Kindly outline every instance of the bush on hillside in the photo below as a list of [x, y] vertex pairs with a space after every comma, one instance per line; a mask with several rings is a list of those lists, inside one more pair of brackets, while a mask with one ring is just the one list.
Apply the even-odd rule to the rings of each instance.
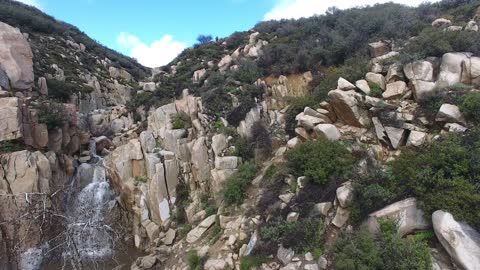
[[453, 52], [471, 52], [475, 55], [480, 55], [480, 33], [468, 31], [447, 31], [431, 28], [427, 28], [419, 34], [419, 36], [410, 41], [406, 47], [402, 51], [400, 58], [403, 63], [413, 62], [412, 61], [424, 59], [427, 57], [442, 57], [444, 53]]
[[192, 123], [191, 119], [189, 115], [183, 112], [179, 112], [171, 119], [172, 129], [187, 129], [192, 127]]
[[467, 118], [468, 119], [476, 123], [480, 123], [480, 93], [478, 92], [473, 92], [466, 95], [466, 96], [460, 108]]
[[63, 104], [52, 101], [51, 102], [41, 101], [36, 107], [37, 111], [38, 123], [46, 125], [48, 130], [52, 130], [53, 129], [62, 127], [67, 119], [66, 112], [65, 112]]
[[309, 219], [303, 219], [296, 222], [290, 223], [280, 219], [275, 219], [263, 225], [260, 229], [260, 238], [262, 242], [257, 252], [262, 255], [266, 255], [277, 248], [280, 243], [286, 248], [291, 248], [298, 253], [314, 252], [317, 250], [322, 249], [323, 243], [324, 223], [319, 219]]
[[238, 205], [242, 203], [245, 197], [246, 188], [251, 182], [255, 176], [256, 172], [256, 166], [248, 162], [243, 164], [239, 167], [237, 172], [233, 175], [227, 178], [224, 189], [224, 200], [227, 205]]
[[243, 83], [249, 84], [253, 84], [261, 75], [256, 64], [252, 61], [251, 60], [247, 60], [240, 64], [240, 65], [237, 71], [235, 71], [234, 76], [235, 79]]
[[314, 183], [320, 185], [324, 185], [330, 180], [344, 177], [352, 168], [356, 160], [343, 144], [326, 140], [318, 140], [303, 143], [288, 152], [286, 156], [287, 164], [291, 171], [296, 177], [305, 176]]
[[345, 234], [335, 243], [333, 252], [335, 269], [341, 270], [360, 269], [364, 269], [381, 270], [385, 269], [394, 270], [407, 270], [412, 269], [423, 270], [427, 270], [431, 269], [431, 261], [430, 252], [427, 244], [419, 239], [409, 237], [403, 240], [397, 232], [397, 226], [394, 221], [388, 220], [380, 221], [380, 234], [378, 239], [374, 239], [366, 230], [362, 230], [353, 234]]
[[466, 222], [476, 228], [480, 228], [480, 212], [476, 209], [480, 202], [480, 180], [478, 176], [480, 172], [480, 129], [469, 131], [466, 135], [450, 134], [434, 142], [431, 146], [421, 150], [404, 150], [398, 158], [389, 164], [387, 172], [374, 174], [363, 178], [356, 182], [354, 201], [352, 205], [352, 216], [355, 221], [359, 222], [366, 218], [369, 213], [378, 210], [391, 203], [410, 197], [417, 198], [419, 205], [424, 211], [426, 216], [430, 216], [435, 210], [444, 210], [453, 214], [456, 219]]

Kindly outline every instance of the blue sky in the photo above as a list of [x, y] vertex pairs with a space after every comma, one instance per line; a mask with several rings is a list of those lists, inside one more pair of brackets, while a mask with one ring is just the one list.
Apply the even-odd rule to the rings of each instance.
[[[137, 58], [140, 63], [152, 67], [163, 65], [169, 62], [185, 48], [194, 44], [199, 34], [209, 34], [213, 36], [225, 37], [236, 31], [244, 31], [249, 29], [261, 20], [305, 17], [324, 13], [328, 7], [335, 6], [342, 8], [347, 8], [360, 5], [369, 5], [381, 2], [388, 2], [388, 0], [344, 0], [340, 1], [330, 0], [168, 0], [18, 0], [27, 4], [33, 5], [56, 18], [74, 25], [102, 44], [128, 55]], [[424, 0], [410, 0], [406, 1], [393, 0], [397, 2], [416, 6]]]

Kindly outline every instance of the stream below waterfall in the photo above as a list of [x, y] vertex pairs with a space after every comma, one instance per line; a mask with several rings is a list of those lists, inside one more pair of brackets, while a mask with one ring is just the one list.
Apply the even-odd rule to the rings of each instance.
[[[120, 265], [129, 266], [140, 255], [133, 246], [133, 241], [125, 239], [125, 231], [120, 231], [130, 226], [125, 223], [115, 194], [107, 178], [107, 170], [105, 166], [104, 159], [96, 154], [96, 146], [93, 140], [90, 145], [90, 153], [92, 160], [87, 164], [81, 165], [89, 170], [91, 177], [88, 182], [82, 183], [80, 175], [83, 168], [77, 167], [76, 173], [71, 182], [65, 201], [65, 209], [66, 225], [63, 229], [65, 232], [66, 238], [64, 246], [58, 255], [59, 260], [50, 259], [41, 269], [110, 269]], [[78, 268], [77, 265], [83, 265]]]

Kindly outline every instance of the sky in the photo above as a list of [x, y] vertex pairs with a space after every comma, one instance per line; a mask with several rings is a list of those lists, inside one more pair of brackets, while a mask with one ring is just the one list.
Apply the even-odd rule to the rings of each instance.
[[236, 31], [245, 31], [251, 29], [256, 23], [266, 20], [295, 19], [324, 13], [330, 7], [335, 6], [342, 9], [358, 6], [371, 5], [378, 3], [393, 2], [416, 6], [425, 0], [392, 0], [271, 0], [67, 0], [17, 0], [36, 7], [58, 19], [74, 25], [94, 39], [107, 46], [124, 54], [135, 58], [142, 64], [149, 67], [155, 67], [167, 64], [186, 48], [195, 44], [198, 35], [203, 34], [221, 37], [226, 37]]

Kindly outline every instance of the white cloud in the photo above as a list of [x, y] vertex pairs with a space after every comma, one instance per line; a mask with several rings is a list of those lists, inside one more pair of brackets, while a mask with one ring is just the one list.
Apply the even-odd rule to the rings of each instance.
[[[271, 11], [264, 15], [264, 20], [294, 19], [313, 16], [313, 15], [324, 14], [328, 8], [334, 6], [338, 8], [343, 9], [359, 6], [372, 5], [379, 3], [394, 2], [411, 6], [416, 6], [426, 1], [424, 0], [407, 0], [409, 1], [401, 0], [344, 0], [340, 1], [334, 0], [277, 0], [276, 4]], [[436, 2], [440, 0], [433, 0], [432, 2]]]
[[16, 1], [29, 5], [36, 7], [39, 9], [42, 9], [42, 6], [39, 0], [16, 0]]
[[165, 65], [170, 62], [187, 47], [187, 43], [174, 40], [172, 35], [165, 35], [158, 40], [151, 43], [150, 45], [143, 42], [137, 37], [122, 31], [117, 38], [117, 43], [120, 47], [128, 52], [129, 56], [136, 58], [142, 65], [149, 67], [157, 67]]

